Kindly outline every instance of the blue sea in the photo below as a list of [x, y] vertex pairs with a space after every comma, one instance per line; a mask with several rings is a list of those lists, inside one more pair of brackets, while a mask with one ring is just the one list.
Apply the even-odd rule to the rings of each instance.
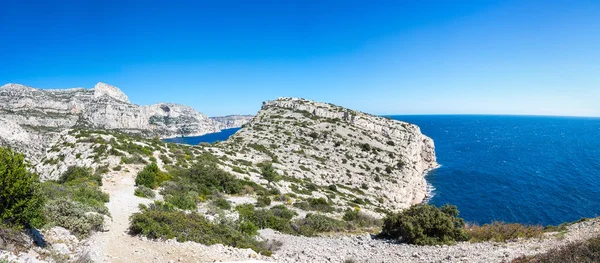
[[[434, 139], [436, 147], [436, 155], [441, 167], [429, 173], [426, 178], [433, 188], [433, 196], [429, 203], [440, 205], [448, 203], [456, 205], [467, 222], [488, 223], [493, 221], [516, 222], [529, 224], [556, 225], [564, 222], [577, 220], [583, 217], [594, 217], [600, 215], [600, 118], [517, 116], [444, 115], [428, 116], [414, 115], [412, 116], [389, 116], [395, 119], [402, 120], [419, 125], [423, 133]], [[197, 137], [169, 139], [169, 141], [192, 144], [226, 139], [238, 129], [232, 129], [218, 133]]]
[[162, 141], [177, 143], [195, 145], [197, 145], [204, 142], [209, 143], [213, 143], [217, 141], [223, 141], [228, 139], [232, 135], [236, 133], [240, 128], [233, 128], [231, 129], [225, 129], [220, 132], [207, 134], [201, 136], [187, 137], [180, 137], [165, 139]]

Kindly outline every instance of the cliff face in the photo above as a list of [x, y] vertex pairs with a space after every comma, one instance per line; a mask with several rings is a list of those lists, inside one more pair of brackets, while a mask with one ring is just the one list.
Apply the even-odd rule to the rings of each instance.
[[211, 117], [211, 119], [215, 122], [215, 126], [219, 128], [220, 129], [225, 129], [236, 128], [240, 127], [250, 121], [254, 116], [255, 115], [230, 115], [226, 116], [216, 117]]
[[[155, 137], [196, 136], [219, 131], [224, 127], [234, 127], [238, 124], [242, 125], [244, 120], [227, 121], [227, 118], [223, 119], [224, 123], [215, 121], [187, 106], [167, 103], [161, 103], [149, 106], [141, 106], [130, 103], [129, 99], [122, 91], [115, 87], [104, 83], [98, 83], [93, 89], [78, 88], [57, 90], [41, 90], [17, 84], [8, 84], [0, 87], [0, 122], [4, 124], [0, 129], [0, 143], [14, 147], [22, 150], [30, 155], [39, 155], [40, 139], [45, 142], [54, 140], [57, 133], [68, 128], [79, 127], [91, 129], [112, 130], [149, 137]], [[33, 142], [39, 147], [28, 148], [21, 145], [29, 145]]]
[[[263, 154], [263, 160], [273, 160], [280, 173], [321, 186], [337, 185], [339, 191], [347, 191], [347, 196], [341, 198], [336, 203], [353, 202], [352, 193], [364, 197], [364, 202], [393, 209], [401, 209], [422, 201], [426, 196], [427, 186], [423, 175], [427, 170], [437, 167], [433, 141], [428, 137], [422, 134], [416, 125], [380, 117], [339, 107], [334, 105], [293, 98], [281, 98], [276, 100], [264, 102], [261, 112], [225, 143], [243, 150], [247, 147], [256, 149]], [[291, 189], [300, 187], [290, 185]]]

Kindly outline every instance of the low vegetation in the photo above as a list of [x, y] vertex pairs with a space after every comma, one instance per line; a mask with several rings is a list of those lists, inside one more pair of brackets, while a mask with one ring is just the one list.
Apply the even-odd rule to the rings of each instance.
[[554, 248], [547, 252], [533, 256], [523, 256], [512, 261], [512, 263], [552, 263], [575, 262], [587, 262], [591, 263], [600, 261], [600, 237], [596, 237], [582, 241], [570, 243], [562, 247]]
[[455, 206], [445, 205], [439, 208], [435, 206], [426, 204], [412, 206], [404, 211], [387, 216], [384, 220], [383, 228], [380, 236], [393, 239], [397, 239], [410, 244], [423, 245], [430, 245], [453, 244], [458, 241], [464, 241], [468, 240], [468, 236], [464, 228], [465, 223], [463, 219], [458, 217], [459, 213]]
[[66, 228], [79, 237], [87, 237], [94, 231], [100, 230], [104, 222], [104, 215], [110, 215], [105, 203], [109, 201], [109, 195], [101, 191], [101, 178], [97, 175], [93, 175], [91, 168], [77, 167], [70, 167], [61, 176], [57, 181], [47, 181], [42, 184], [42, 191], [48, 200], [44, 208], [44, 213], [47, 219], [47, 227], [60, 226]]
[[130, 233], [136, 235], [143, 235], [149, 238], [156, 239], [171, 239], [175, 238], [178, 242], [192, 241], [207, 245], [218, 244], [222, 244], [240, 248], [250, 248], [258, 252], [269, 256], [272, 252], [263, 248], [263, 244], [255, 239], [256, 229], [250, 231], [248, 227], [244, 227], [236, 222], [224, 220], [212, 222], [202, 215], [195, 212], [188, 213], [176, 209], [173, 205], [166, 203], [157, 201], [147, 206], [141, 205], [141, 212], [133, 214], [131, 218]]
[[138, 173], [136, 177], [135, 182], [137, 186], [142, 186], [153, 189], [157, 188], [161, 184], [166, 181], [170, 179], [169, 174], [165, 173], [160, 170], [155, 162], [153, 162], [149, 165], [148, 165], [142, 170]]
[[152, 189], [142, 185], [135, 188], [134, 195], [139, 197], [146, 198], [151, 198], [149, 199], [155, 198], [156, 194], [155, 193]]
[[471, 242], [481, 242], [488, 241], [503, 242], [515, 240], [521, 238], [541, 238], [544, 233], [544, 228], [541, 226], [526, 225], [515, 223], [492, 222], [494, 223], [479, 226], [475, 224], [466, 226], [465, 228], [469, 237]]

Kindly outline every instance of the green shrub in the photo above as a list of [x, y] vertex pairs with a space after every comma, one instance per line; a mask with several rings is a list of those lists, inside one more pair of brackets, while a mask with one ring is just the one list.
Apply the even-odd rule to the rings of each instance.
[[220, 222], [214, 223], [204, 217], [196, 212], [188, 213], [176, 210], [170, 205], [158, 201], [148, 206], [141, 205], [141, 212], [131, 215], [129, 230], [131, 234], [138, 235], [142, 235], [152, 239], [170, 239], [174, 238], [180, 242], [193, 241], [207, 245], [220, 244], [241, 248], [249, 248], [269, 256], [271, 252], [263, 248], [261, 243], [255, 240], [252, 234], [256, 234], [256, 228], [247, 223], [243, 225], [227, 222]]
[[154, 191], [151, 189], [145, 186], [139, 186], [135, 188], [134, 195], [139, 197], [146, 198], [155, 198], [156, 195]]
[[199, 197], [198, 193], [193, 191], [189, 191], [191, 192], [185, 192], [177, 193], [166, 195], [164, 199], [168, 203], [173, 205], [178, 208], [185, 210], [195, 210], [197, 206], [197, 202], [199, 201], [198, 197]]
[[310, 198], [305, 201], [297, 202], [293, 204], [294, 206], [303, 210], [317, 211], [324, 212], [326, 213], [335, 211], [335, 209], [328, 203], [326, 199], [322, 198]]
[[323, 215], [317, 214], [310, 214], [310, 213], [306, 215], [304, 219], [297, 220], [294, 224], [298, 230], [299, 234], [306, 236], [314, 236], [318, 233], [325, 232], [340, 232], [345, 230], [346, 225], [344, 222], [334, 219], [328, 217]]
[[213, 201], [213, 203], [215, 206], [220, 208], [224, 210], [229, 210], [232, 208], [231, 203], [227, 200], [223, 198], [217, 198], [217, 199]]
[[332, 184], [328, 186], [328, 189], [334, 192], [335, 192], [339, 191], [337, 190], [337, 186], [334, 184]]
[[161, 172], [156, 163], [153, 162], [138, 173], [135, 180], [135, 184], [138, 186], [143, 186], [154, 189], [158, 186], [157, 175]]
[[39, 190], [39, 180], [37, 176], [28, 172], [26, 169], [23, 155], [8, 149], [0, 148], [0, 224], [4, 223], [12, 225], [16, 227], [25, 226], [31, 226], [35, 227], [43, 225], [43, 216], [41, 212], [44, 202], [41, 194]]
[[57, 182], [63, 184], [73, 182], [92, 181], [96, 183], [100, 186], [102, 186], [102, 178], [100, 175], [96, 175], [92, 173], [92, 168], [75, 166], [70, 166], [59, 178]]
[[263, 178], [269, 182], [270, 183], [277, 182], [281, 180], [281, 176], [277, 173], [272, 165], [272, 163], [268, 162], [263, 165], [262, 166], [261, 174]]
[[214, 162], [202, 161], [187, 169], [177, 169], [172, 171], [174, 182], [182, 188], [179, 190], [193, 190], [199, 193], [207, 196], [211, 194], [213, 191], [228, 194], [240, 194], [243, 188], [243, 182], [232, 175], [222, 170]]
[[363, 213], [358, 209], [352, 209], [348, 208], [345, 212], [343, 218], [343, 220], [349, 223], [353, 227], [367, 228], [368, 227], [380, 227], [382, 223], [382, 221], [376, 218]]
[[283, 206], [276, 206], [270, 209], [255, 209], [253, 205], [249, 204], [244, 204], [242, 205], [238, 205], [236, 208], [239, 214], [239, 218], [241, 222], [251, 222], [260, 229], [271, 228], [279, 231], [285, 233], [292, 233], [293, 231], [290, 224], [290, 219], [297, 214]]
[[121, 162], [125, 164], [147, 164], [147, 161], [142, 157], [138, 154], [132, 154], [131, 157], [124, 157], [126, 156], [121, 157]]
[[471, 242], [482, 242], [487, 241], [504, 242], [521, 238], [541, 238], [544, 233], [544, 228], [541, 226], [524, 225], [516, 223], [511, 223], [509, 224], [501, 222], [495, 222], [481, 226], [475, 225], [470, 225], [465, 227], [466, 230]]
[[84, 238], [90, 235], [94, 231], [101, 230], [104, 220], [103, 216], [101, 214], [93, 213], [89, 213], [89, 208], [80, 203], [64, 199], [50, 201], [45, 207], [45, 213], [52, 225], [56, 225], [64, 227], [80, 238]]
[[50, 200], [43, 209], [46, 216], [49, 226], [62, 226], [81, 238], [89, 236], [92, 232], [101, 229], [104, 219], [103, 215], [109, 215], [108, 209], [104, 204], [109, 201], [109, 195], [101, 191], [100, 186], [101, 178], [92, 174], [90, 168], [74, 167], [70, 167], [63, 173], [58, 181], [48, 181], [43, 183], [41, 188], [44, 195]]
[[265, 207], [270, 205], [271, 203], [271, 198], [267, 196], [261, 196], [257, 198], [256, 206], [259, 207]]
[[393, 239], [397, 239], [411, 244], [424, 245], [452, 244], [458, 241], [464, 241], [468, 239], [467, 235], [464, 228], [464, 220], [458, 217], [459, 213], [455, 206], [445, 205], [439, 208], [432, 205], [424, 204], [419, 205], [415, 205], [404, 211], [389, 215], [385, 218], [381, 236]]
[[103, 165], [105, 166], [101, 166], [97, 167], [94, 173], [94, 176], [99, 177], [101, 183], [101, 175], [105, 174], [109, 172], [110, 172], [109, 166], [107, 165]]

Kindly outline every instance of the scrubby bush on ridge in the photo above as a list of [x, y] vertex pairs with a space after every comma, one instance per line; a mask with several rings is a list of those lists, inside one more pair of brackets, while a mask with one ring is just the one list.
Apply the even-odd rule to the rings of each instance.
[[0, 224], [8, 224], [17, 227], [41, 226], [44, 222], [42, 213], [41, 212], [44, 202], [43, 198], [39, 190], [39, 179], [35, 174], [29, 173], [26, 169], [23, 155], [6, 148], [0, 148]]
[[142, 185], [135, 188], [134, 195], [139, 197], [146, 198], [153, 198], [156, 196], [155, 192], [151, 189], [147, 187]]
[[138, 235], [143, 235], [149, 238], [155, 239], [159, 238], [166, 239], [170, 239], [175, 238], [178, 242], [193, 241], [207, 245], [220, 244], [241, 248], [250, 248], [258, 252], [269, 256], [272, 252], [262, 247], [262, 243], [255, 240], [256, 229], [251, 226], [245, 225], [243, 228], [231, 222], [222, 221], [220, 222], [211, 222], [202, 215], [195, 212], [187, 213], [176, 209], [170, 204], [157, 201], [149, 206], [141, 205], [141, 211], [132, 215], [130, 219], [131, 223], [129, 229], [131, 234]]
[[424, 245], [452, 244], [458, 241], [467, 241], [468, 237], [464, 228], [465, 224], [463, 219], [458, 217], [459, 213], [456, 206], [446, 205], [439, 208], [435, 206], [426, 204], [415, 205], [401, 212], [389, 215], [384, 220], [384, 224], [380, 236], [388, 238], [397, 239], [411, 244]]
[[104, 204], [109, 201], [109, 195], [101, 191], [100, 186], [101, 178], [92, 174], [92, 170], [88, 168], [78, 167], [69, 167], [65, 173], [63, 173], [58, 181], [47, 181], [42, 184], [42, 192], [49, 200], [44, 209], [44, 213], [47, 219], [47, 224], [49, 227], [56, 226], [60, 226], [69, 230], [78, 237], [83, 238], [88, 236], [94, 231], [100, 230], [104, 222], [104, 215], [109, 215], [108, 209]]
[[482, 226], [474, 225], [468, 225], [465, 227], [471, 242], [480, 242], [487, 241], [504, 242], [521, 238], [541, 238], [544, 233], [544, 228], [541, 226], [521, 225], [523, 224], [513, 223], [493, 222], [490, 224], [486, 224]]
[[63, 227], [67, 229], [80, 238], [89, 236], [92, 232], [101, 230], [104, 220], [103, 215], [96, 213], [89, 213], [89, 208], [82, 204], [81, 203], [64, 199], [51, 200], [46, 206], [44, 210], [48, 217], [51, 226], [55, 225]]
[[136, 177], [135, 182], [137, 186], [144, 186], [153, 189], [157, 187], [162, 183], [172, 178], [167, 174], [161, 171], [156, 163], [152, 161], [152, 163], [144, 167], [144, 169], [139, 172]]

